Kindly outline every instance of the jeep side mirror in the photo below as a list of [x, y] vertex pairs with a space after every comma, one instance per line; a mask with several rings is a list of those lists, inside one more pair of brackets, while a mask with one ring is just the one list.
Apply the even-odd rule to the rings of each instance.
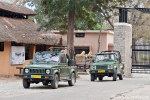
[[33, 64], [33, 60], [30, 60], [30, 64]]

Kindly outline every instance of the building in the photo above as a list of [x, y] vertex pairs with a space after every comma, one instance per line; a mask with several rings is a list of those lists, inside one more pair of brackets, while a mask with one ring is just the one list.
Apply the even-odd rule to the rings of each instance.
[[22, 67], [27, 64], [29, 63], [30, 59], [33, 59], [33, 56], [36, 51], [41, 51], [46, 50], [50, 47], [49, 46], [57, 45], [61, 45], [61, 36], [48, 31], [47, 32], [43, 31], [38, 32], [37, 30], [39, 27], [39, 25], [34, 23], [33, 21], [29, 20], [28, 19], [29, 16], [33, 16], [37, 14], [33, 11], [25, 7], [18, 5], [11, 4], [2, 2], [0, 2], [0, 76], [11, 77], [9, 76], [14, 76], [14, 74], [19, 74], [19, 70], [15, 68], [18, 67]]
[[[88, 51], [92, 51], [93, 54], [97, 53], [98, 47], [98, 39], [100, 31], [96, 30], [88, 30], [84, 31], [78, 30], [80, 31], [74, 31], [74, 45], [76, 54], [80, 54], [83, 51], [85, 51], [86, 55], [87, 54], [90, 52]], [[100, 35], [100, 45], [99, 52], [105, 50], [112, 50], [114, 49], [113, 40], [113, 35], [114, 35], [113, 31], [102, 31]], [[67, 41], [67, 34], [63, 35], [62, 34], [62, 39]], [[57, 34], [60, 32], [56, 31], [52, 31]]]
[[[30, 16], [35, 16], [36, 14], [35, 12], [25, 7], [18, 5], [11, 4], [2, 2], [0, 2], [0, 76], [5, 76], [7, 77], [14, 76], [14, 74], [19, 74], [19, 70], [15, 68], [19, 67], [23, 67], [27, 64], [29, 64], [29, 61], [34, 58], [33, 57], [36, 51], [42, 51], [46, 50], [51, 46], [62, 46], [66, 45], [67, 37], [67, 35], [61, 35], [57, 34], [60, 32], [56, 31], [51, 31], [53, 32], [47, 31], [48, 32], [43, 31], [37, 32], [38, 27], [40, 26], [27, 18]], [[91, 30], [88, 30], [84, 31], [74, 31], [74, 41], [75, 51], [77, 55], [83, 51], [85, 51], [86, 55], [91, 50], [93, 54], [97, 53], [98, 45], [98, 37], [100, 32], [98, 31]], [[107, 50], [113, 50], [113, 32], [109, 31], [102, 31], [101, 35], [100, 36], [100, 51]]]

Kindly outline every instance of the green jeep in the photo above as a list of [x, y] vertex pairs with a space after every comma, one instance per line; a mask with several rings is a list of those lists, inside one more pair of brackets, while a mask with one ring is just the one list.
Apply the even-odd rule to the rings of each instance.
[[90, 67], [90, 69], [91, 81], [95, 81], [97, 78], [98, 76], [99, 80], [103, 80], [103, 78], [104, 76], [113, 77], [113, 81], [116, 81], [117, 80], [117, 76], [119, 76], [119, 79], [122, 80], [123, 80], [124, 66], [122, 63], [121, 56], [119, 51], [114, 50], [112, 51], [102, 51], [101, 53], [97, 53], [95, 56], [94, 61], [93, 59], [93, 63]]
[[77, 72], [77, 68], [76, 63], [73, 57], [74, 55], [74, 50], [70, 49], [64, 48], [67, 49], [70, 54], [72, 57], [72, 59], [69, 59], [69, 57], [66, 53], [62, 52], [59, 51], [63, 49], [61, 48], [54, 48], [53, 51], [49, 51], [37, 52], [36, 53], [34, 56], [34, 58], [31, 62], [30, 60], [30, 64], [25, 66], [22, 71], [21, 77], [23, 80], [23, 87], [25, 88], [29, 88], [31, 83], [35, 83], [37, 84], [42, 81], [43, 85], [48, 85], [50, 82], [52, 90], [53, 89], [57, 89], [58, 87], [58, 82], [61, 81], [68, 81], [69, 86], [74, 86], [74, 85], [76, 81]]

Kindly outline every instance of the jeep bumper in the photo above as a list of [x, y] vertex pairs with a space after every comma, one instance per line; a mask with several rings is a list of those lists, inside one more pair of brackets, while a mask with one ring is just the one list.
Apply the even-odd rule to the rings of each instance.
[[47, 80], [54, 80], [54, 75], [28, 75], [22, 74], [19, 76], [23, 79], [37, 80], [42, 80], [40, 81]]
[[112, 70], [102, 70], [104, 71], [97, 70], [93, 70], [89, 72], [91, 73], [89, 74], [95, 74], [104, 75], [113, 74], [115, 72]]

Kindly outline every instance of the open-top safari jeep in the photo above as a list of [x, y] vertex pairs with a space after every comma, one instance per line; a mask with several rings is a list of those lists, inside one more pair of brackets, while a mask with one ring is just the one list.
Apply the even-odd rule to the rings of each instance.
[[[73, 86], [74, 85], [76, 81], [77, 71], [76, 63], [74, 58], [74, 54], [75, 54], [73, 49], [64, 48], [60, 47], [54, 47], [56, 48], [51, 48], [51, 51], [36, 52], [35, 56], [34, 54], [34, 58], [30, 63], [30, 64], [25, 66], [22, 71], [21, 77], [23, 80], [23, 87], [25, 88], [29, 88], [31, 83], [35, 83], [37, 84], [42, 81], [43, 85], [48, 85], [50, 83], [52, 88], [54, 89], [58, 88], [58, 82], [61, 81], [68, 81], [69, 86]], [[66, 52], [63, 51], [67, 50], [70, 54], [70, 56], [67, 55]], [[70, 59], [71, 58], [73, 59]]]
[[89, 71], [90, 65], [92, 62], [92, 60], [94, 56], [94, 54], [93, 56], [91, 51], [87, 54], [85, 54], [85, 51], [82, 51], [81, 54], [76, 54], [75, 58], [76, 60], [76, 64], [78, 68], [79, 73], [81, 71], [86, 72], [88, 69]]
[[116, 81], [117, 80], [117, 76], [119, 76], [119, 79], [122, 80], [123, 80], [124, 66], [122, 63], [120, 52], [115, 50], [111, 50], [113, 51], [102, 51], [101, 53], [97, 53], [95, 56], [94, 61], [93, 59], [93, 63], [90, 67], [91, 81], [95, 81], [93, 80], [97, 79], [98, 76], [99, 80], [102, 80], [104, 76], [113, 77], [113, 81]]

